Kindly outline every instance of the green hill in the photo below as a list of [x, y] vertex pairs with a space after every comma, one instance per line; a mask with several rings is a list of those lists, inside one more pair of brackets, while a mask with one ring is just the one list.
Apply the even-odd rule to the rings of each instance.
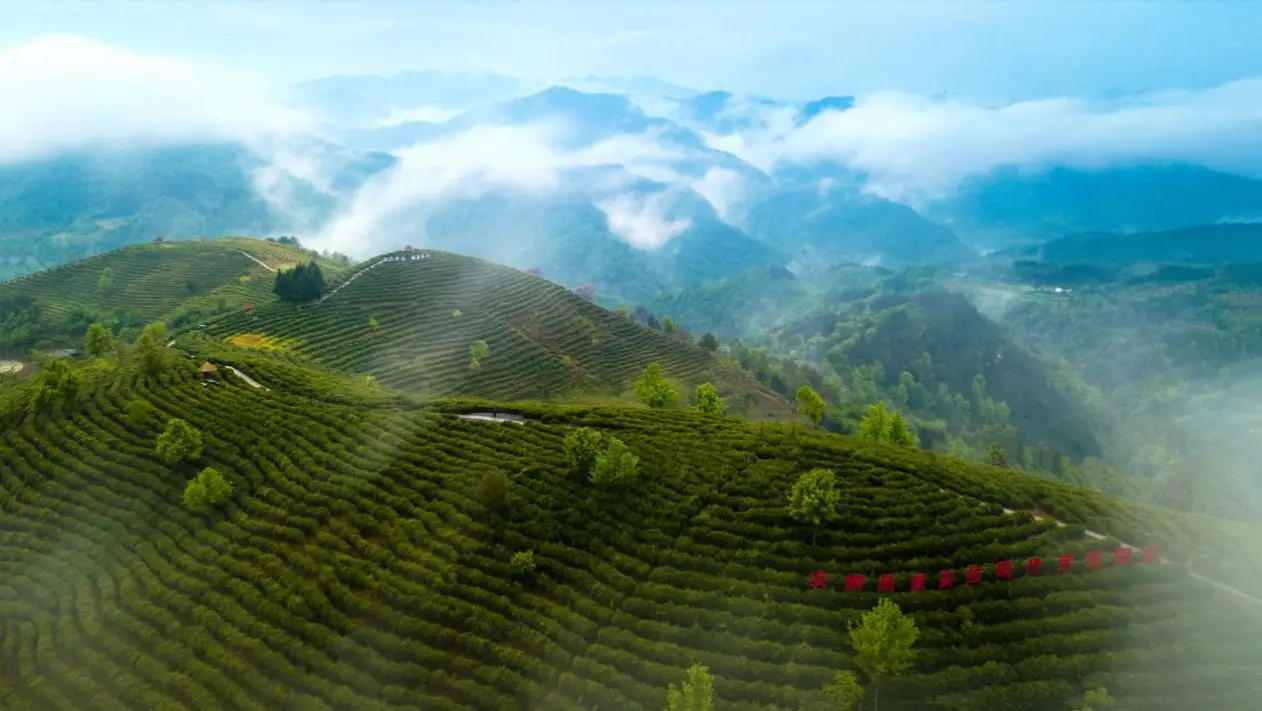
[[[1259, 626], [1250, 607], [1189, 578], [1177, 563], [1023, 577], [1021, 560], [1114, 546], [1001, 507], [1044, 510], [1138, 544], [1163, 544], [1177, 560], [1193, 554], [1211, 524], [1019, 475], [795, 428], [642, 409], [517, 408], [528, 420], [520, 426], [462, 420], [441, 409], [415, 409], [355, 400], [337, 405], [274, 388], [257, 390], [224, 373], [220, 385], [202, 385], [193, 361], [181, 360], [153, 378], [123, 368], [85, 388], [71, 405], [35, 416], [7, 413], [0, 428], [0, 697], [9, 709], [659, 709], [690, 663], [702, 662], [714, 673], [719, 711], [811, 708], [836, 671], [856, 668], [844, 631], [879, 595], [807, 588], [812, 571], [894, 573], [905, 591], [908, 575], [1011, 559], [1019, 562], [1015, 581], [891, 595], [922, 629], [915, 665], [881, 689], [881, 708], [1064, 710], [1088, 688], [1104, 684], [1126, 709], [1249, 708], [1261, 688]], [[602, 489], [568, 473], [561, 440], [579, 424], [618, 436], [641, 458], [638, 477], [623, 488]], [[795, 477], [812, 467], [828, 467], [839, 475], [838, 521], [817, 529], [787, 515], [786, 500]], [[154, 442], [169, 417], [184, 418], [202, 433], [205, 452], [195, 464], [168, 465], [154, 454]], [[185, 482], [204, 465], [224, 473], [236, 490], [225, 504], [204, 516], [181, 505]], [[506, 474], [511, 483], [502, 509], [489, 504], [480, 485], [491, 474]], [[527, 576], [513, 574], [512, 556], [532, 550], [536, 568]]]
[[[421, 395], [466, 395], [508, 400], [560, 396], [629, 397], [631, 386], [649, 362], [660, 362], [668, 376], [689, 393], [699, 382], [714, 381], [735, 410], [770, 407], [784, 413], [788, 409], [737, 369], [725, 367], [683, 335], [671, 335], [643, 327], [628, 318], [605, 310], [544, 279], [477, 259], [436, 251], [393, 253], [369, 260], [333, 287], [326, 299], [297, 305], [279, 301], [224, 317], [205, 330], [209, 336], [300, 363], [313, 362], [338, 371], [372, 376], [380, 384]], [[473, 367], [470, 348], [477, 340], [487, 343], [487, 354]]]
[[76, 345], [89, 324], [97, 320], [112, 325], [116, 334], [130, 339], [146, 321], [171, 319], [179, 323], [234, 310], [244, 304], [261, 305], [275, 300], [271, 270], [309, 260], [312, 255], [292, 246], [256, 239], [225, 238], [212, 240], [154, 242], [122, 248], [109, 253], [0, 283], [0, 351], [14, 353], [33, 347]]

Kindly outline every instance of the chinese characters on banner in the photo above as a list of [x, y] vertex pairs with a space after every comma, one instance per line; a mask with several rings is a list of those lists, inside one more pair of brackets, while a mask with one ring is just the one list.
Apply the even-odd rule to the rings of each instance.
[[[1126, 545], [1112, 551], [1112, 566], [1123, 567], [1131, 565], [1134, 550]], [[842, 590], [847, 591], [865, 591], [866, 575], [852, 573], [844, 576]], [[985, 576], [982, 565], [970, 565], [964, 571], [964, 584], [970, 586], [982, 583]], [[994, 564], [994, 580], [1013, 580], [1014, 561], [1006, 560]], [[1088, 551], [1085, 556], [1085, 566], [1087, 570], [1099, 570], [1105, 566], [1104, 553], [1100, 551]], [[1076, 561], [1072, 555], [1062, 554], [1055, 559], [1057, 575], [1072, 573]], [[897, 587], [894, 574], [882, 574], [877, 579], [876, 592], [897, 592]], [[1025, 563], [1026, 577], [1036, 577], [1042, 575], [1044, 570], [1044, 560], [1039, 557], [1031, 557]], [[938, 573], [937, 589], [943, 590], [952, 588], [956, 582], [956, 570], [945, 570]], [[813, 589], [829, 588], [829, 574], [817, 570], [810, 576], [809, 587]], [[927, 575], [923, 573], [914, 573], [911, 577], [909, 591], [915, 592], [928, 590]], [[1149, 564], [1161, 562], [1157, 546], [1147, 546], [1142, 549], [1141, 563]]]

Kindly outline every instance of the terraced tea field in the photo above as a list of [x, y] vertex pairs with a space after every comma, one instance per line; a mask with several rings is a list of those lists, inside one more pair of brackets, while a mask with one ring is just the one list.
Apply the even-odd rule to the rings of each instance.
[[[372, 375], [379, 383], [414, 393], [476, 395], [508, 400], [580, 392], [617, 395], [627, 390], [649, 362], [660, 361], [666, 373], [686, 389], [704, 381], [717, 381], [724, 395], [759, 390], [744, 374], [723, 371], [710, 354], [679, 338], [651, 330], [576, 297], [566, 289], [520, 271], [449, 253], [431, 252], [429, 260], [370, 260], [349, 276], [346, 286], [324, 301], [298, 305], [277, 302], [223, 319], [207, 330], [213, 337], [287, 344], [282, 352], [342, 371]], [[470, 345], [479, 339], [487, 342], [490, 353], [471, 368]]]
[[[181, 361], [157, 380], [124, 376], [87, 393], [70, 413], [5, 419], [0, 428], [0, 700], [6, 709], [414, 709], [423, 711], [662, 709], [666, 690], [695, 661], [714, 672], [719, 711], [807, 709], [836, 670], [853, 668], [844, 626], [877, 602], [877, 594], [806, 589], [811, 571], [908, 574], [1108, 546], [1023, 514], [1005, 516], [1000, 503], [1052, 509], [1065, 518], [1106, 516], [1136, 542], [1168, 535], [1162, 524], [1126, 519], [1127, 504], [1015, 474], [1003, 475], [926, 455], [862, 446], [849, 438], [685, 413], [620, 408], [527, 410], [523, 426], [464, 421], [440, 411], [321, 402], [224, 378], [223, 386], [201, 386], [193, 362]], [[1258, 620], [1189, 579], [1179, 567], [1152, 565], [893, 595], [923, 630], [914, 669], [882, 687], [881, 708], [1062, 711], [1090, 685], [1105, 684], [1127, 709], [1247, 708], [1262, 687]], [[602, 491], [568, 473], [561, 440], [577, 424], [616, 434], [641, 458], [640, 477], [622, 490]], [[786, 516], [785, 501], [796, 475], [820, 465], [840, 475], [840, 521], [815, 533]], [[154, 455], [154, 441], [168, 417], [184, 418], [203, 433], [206, 452], [196, 465], [169, 466]], [[222, 509], [202, 517], [180, 505], [184, 483], [203, 465], [225, 473], [236, 492]], [[484, 509], [476, 490], [485, 475], [503, 471], [512, 481], [504, 510]], [[511, 555], [533, 549], [538, 568], [526, 579], [510, 574]], [[150, 402], [157, 412], [139, 416], [130, 401]]]
[[154, 243], [130, 246], [101, 256], [69, 264], [0, 284], [0, 299], [30, 298], [38, 308], [44, 335], [57, 341], [66, 337], [64, 326], [76, 312], [97, 314], [132, 310], [143, 320], [168, 319], [179, 306], [195, 305], [212, 306], [222, 301], [226, 308], [264, 304], [277, 298], [272, 294], [273, 276], [241, 250], [265, 260], [293, 260], [303, 255], [286, 246], [253, 239], [221, 239]]

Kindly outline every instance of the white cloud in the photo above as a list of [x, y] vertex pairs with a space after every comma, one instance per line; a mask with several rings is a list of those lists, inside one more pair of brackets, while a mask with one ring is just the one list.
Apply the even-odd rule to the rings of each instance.
[[1248, 79], [1201, 92], [1165, 92], [1126, 102], [1105, 104], [1067, 98], [1022, 102], [996, 108], [894, 93], [875, 94], [859, 100], [853, 110], [824, 112], [800, 128], [785, 123], [782, 117], [769, 118], [767, 128], [753, 133], [705, 136], [710, 146], [730, 152], [766, 171], [784, 164], [807, 164], [824, 159], [839, 161], [869, 174], [868, 190], [886, 197], [912, 200], [947, 194], [961, 179], [1002, 165], [1033, 166], [1056, 164], [1086, 167], [1136, 162], [1191, 162], [1230, 171], [1258, 174], [1262, 155], [1262, 79]]
[[457, 109], [446, 109], [437, 107], [424, 106], [405, 109], [393, 108], [388, 116], [377, 122], [377, 128], [384, 128], [412, 122], [437, 123], [443, 123], [459, 115], [461, 111]]
[[640, 249], [657, 249], [692, 226], [691, 220], [684, 218], [666, 220], [666, 214], [675, 196], [671, 190], [643, 195], [622, 195], [598, 201], [596, 206], [606, 215], [610, 230], [629, 244]]
[[0, 52], [0, 153], [0, 163], [33, 158], [59, 151], [94, 145], [158, 145], [204, 140], [247, 140], [264, 135], [295, 130], [306, 124], [304, 115], [277, 107], [268, 84], [251, 72], [204, 67], [162, 56], [138, 54], [77, 36], [46, 35]]
[[[658, 209], [658, 203], [634, 204], [617, 199], [633, 180], [642, 179], [671, 183], [680, 179], [669, 163], [681, 155], [650, 134], [621, 134], [574, 151], [558, 149], [566, 129], [562, 124], [548, 123], [526, 126], [479, 126], [443, 140], [421, 143], [397, 153], [398, 166], [372, 179], [357, 192], [348, 210], [326, 227], [315, 241], [322, 247], [358, 256], [375, 252], [380, 240], [402, 230], [423, 230], [424, 216], [444, 199], [475, 197], [496, 189], [509, 189], [535, 195], [553, 194], [573, 187], [566, 179], [567, 169], [609, 167], [617, 169], [579, 187], [583, 191], [608, 201], [612, 230], [633, 245], [645, 248], [660, 246], [660, 234], [675, 235], [668, 229], [647, 235], [644, 224]], [[625, 221], [626, 229], [613, 228], [614, 214]]]

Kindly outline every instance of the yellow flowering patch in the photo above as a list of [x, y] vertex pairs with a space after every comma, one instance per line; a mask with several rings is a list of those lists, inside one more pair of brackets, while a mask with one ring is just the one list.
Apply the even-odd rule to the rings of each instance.
[[255, 350], [276, 351], [285, 351], [289, 349], [289, 344], [284, 340], [262, 334], [239, 334], [226, 339], [238, 347]]

